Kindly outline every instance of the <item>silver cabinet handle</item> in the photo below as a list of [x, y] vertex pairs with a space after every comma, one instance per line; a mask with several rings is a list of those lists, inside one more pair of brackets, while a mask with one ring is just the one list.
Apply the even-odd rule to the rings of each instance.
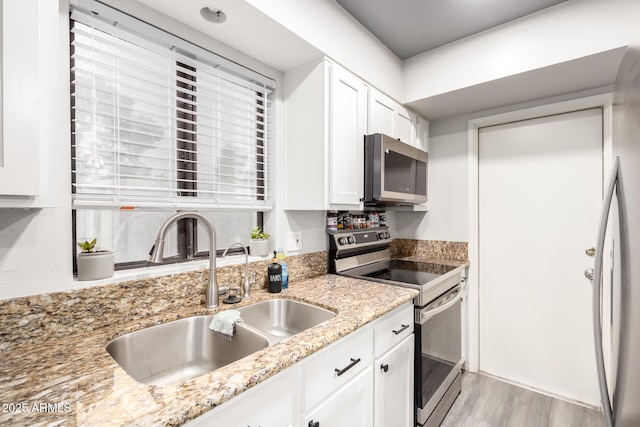
[[591, 256], [589, 257], [594, 257], [596, 252], [596, 249], [594, 247], [590, 247], [585, 250], [586, 255]]

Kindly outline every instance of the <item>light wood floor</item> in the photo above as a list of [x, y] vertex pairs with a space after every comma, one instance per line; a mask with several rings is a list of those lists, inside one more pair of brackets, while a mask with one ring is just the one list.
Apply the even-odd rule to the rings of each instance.
[[604, 423], [603, 415], [599, 412], [591, 409], [506, 383], [484, 375], [465, 372], [462, 379], [462, 391], [440, 426], [445, 427], [602, 427]]

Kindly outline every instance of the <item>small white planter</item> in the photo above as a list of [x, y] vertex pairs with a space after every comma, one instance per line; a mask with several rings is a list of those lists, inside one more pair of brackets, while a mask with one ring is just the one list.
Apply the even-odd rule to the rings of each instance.
[[103, 279], [112, 277], [114, 270], [114, 256], [112, 251], [102, 251], [100, 252], [82, 252], [78, 254], [77, 261], [78, 280], [82, 281]]
[[250, 244], [250, 252], [252, 256], [268, 256], [270, 252], [270, 239], [251, 239]]

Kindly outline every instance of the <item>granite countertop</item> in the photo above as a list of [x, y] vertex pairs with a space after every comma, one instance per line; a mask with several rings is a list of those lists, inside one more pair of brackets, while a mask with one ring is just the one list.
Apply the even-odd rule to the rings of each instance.
[[[226, 401], [408, 301], [418, 294], [415, 290], [333, 275], [323, 275], [316, 277], [295, 281], [281, 294], [270, 294], [263, 290], [253, 291], [251, 300], [233, 306], [221, 305], [219, 309], [211, 310], [198, 306], [137, 319], [123, 325], [106, 326], [89, 332], [54, 337], [35, 344], [27, 341], [11, 348], [10, 355], [1, 357], [3, 368], [0, 374], [0, 424], [16, 426], [59, 425], [82, 426], [90, 425], [145, 426], [180, 425], [201, 415], [217, 405]], [[288, 298], [315, 304], [336, 312], [337, 316], [332, 319], [212, 372], [180, 384], [168, 386], [150, 386], [135, 382], [105, 351], [106, 344], [115, 337], [156, 324], [190, 316], [215, 313], [219, 310], [235, 308], [270, 298]]]

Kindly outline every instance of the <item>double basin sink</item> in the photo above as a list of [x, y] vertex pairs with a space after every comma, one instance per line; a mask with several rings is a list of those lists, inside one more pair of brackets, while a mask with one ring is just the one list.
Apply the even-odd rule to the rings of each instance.
[[177, 320], [151, 327], [124, 335], [113, 340], [107, 345], [106, 350], [117, 363], [133, 378], [138, 382], [150, 385], [166, 385], [180, 383], [215, 370], [298, 333], [335, 317], [335, 313], [320, 307], [289, 299], [270, 299], [239, 308], [242, 322], [236, 324], [234, 334], [231, 340], [220, 334], [209, 329], [213, 315], [196, 316]]

